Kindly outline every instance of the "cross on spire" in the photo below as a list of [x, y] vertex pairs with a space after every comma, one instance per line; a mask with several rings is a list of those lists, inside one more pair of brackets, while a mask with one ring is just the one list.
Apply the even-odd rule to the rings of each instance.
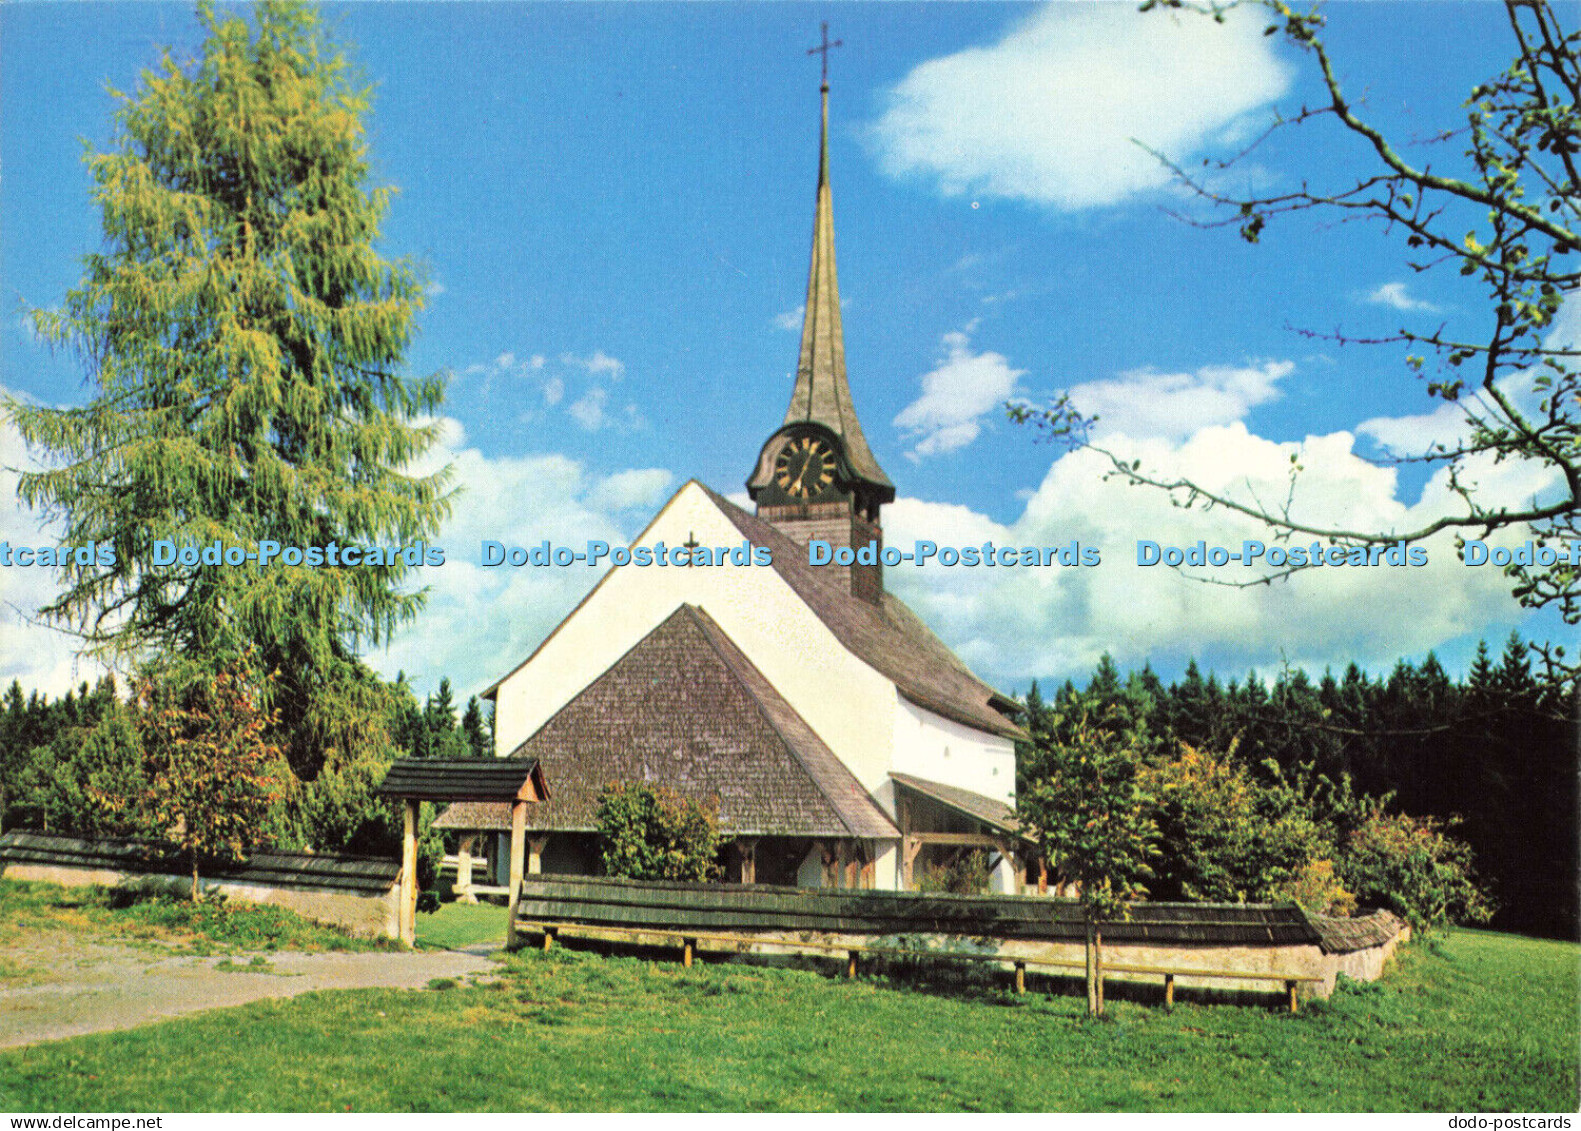
[[843, 45], [843, 40], [830, 41], [828, 35], [828, 26], [827, 21], [821, 21], [821, 45], [807, 49], [807, 55], [817, 54], [821, 55], [821, 88], [827, 92], [828, 86], [828, 54], [831, 49]]

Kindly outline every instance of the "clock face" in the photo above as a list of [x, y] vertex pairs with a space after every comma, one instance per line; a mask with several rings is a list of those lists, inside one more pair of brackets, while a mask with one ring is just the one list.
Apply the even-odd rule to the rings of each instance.
[[829, 445], [817, 437], [803, 436], [791, 439], [778, 453], [774, 466], [774, 481], [787, 496], [805, 499], [821, 493], [833, 480], [838, 463], [836, 455]]

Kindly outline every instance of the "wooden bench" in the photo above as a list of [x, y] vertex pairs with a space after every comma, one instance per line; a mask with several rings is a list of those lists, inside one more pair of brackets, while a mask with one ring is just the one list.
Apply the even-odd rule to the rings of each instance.
[[[938, 959], [989, 962], [1012, 966], [1015, 992], [1024, 993], [1026, 968], [1085, 971], [1085, 961], [1025, 958], [1011, 955], [937, 951], [843, 943], [827, 943], [792, 938], [712, 932], [692, 932], [663, 927], [647, 928], [537, 921], [517, 921], [517, 931], [541, 936], [543, 949], [549, 950], [555, 938], [563, 933], [596, 941], [631, 941], [637, 936], [658, 937], [681, 949], [683, 966], [690, 967], [702, 942], [717, 943], [730, 947], [769, 946], [795, 951], [847, 955], [846, 978], [855, 978], [859, 955], [913, 959]], [[1297, 1013], [1299, 985], [1323, 982], [1322, 976], [1166, 967], [1120, 963], [1103, 963], [1100, 972], [1158, 976], [1164, 979], [1164, 1008], [1173, 1009], [1176, 977], [1193, 977], [1283, 983], [1291, 1013]]]

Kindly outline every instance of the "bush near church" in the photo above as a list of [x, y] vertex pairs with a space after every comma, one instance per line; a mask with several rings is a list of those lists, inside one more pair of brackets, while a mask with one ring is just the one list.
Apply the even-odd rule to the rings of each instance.
[[709, 806], [681, 796], [666, 787], [637, 782], [607, 784], [600, 796], [597, 817], [601, 867], [608, 876], [636, 879], [704, 882], [720, 878], [718, 859], [722, 844], [717, 819], [717, 804]]

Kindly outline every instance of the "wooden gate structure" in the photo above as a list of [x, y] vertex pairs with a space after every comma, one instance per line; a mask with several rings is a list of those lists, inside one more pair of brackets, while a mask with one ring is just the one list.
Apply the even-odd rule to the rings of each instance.
[[449, 803], [463, 801], [508, 803], [511, 808], [511, 846], [507, 945], [515, 945], [518, 903], [522, 883], [526, 804], [546, 800], [550, 794], [537, 759], [474, 759], [446, 760], [409, 758], [395, 761], [376, 793], [403, 802], [403, 839], [400, 902], [400, 937], [409, 944], [415, 939], [416, 901], [417, 828], [421, 802]]

